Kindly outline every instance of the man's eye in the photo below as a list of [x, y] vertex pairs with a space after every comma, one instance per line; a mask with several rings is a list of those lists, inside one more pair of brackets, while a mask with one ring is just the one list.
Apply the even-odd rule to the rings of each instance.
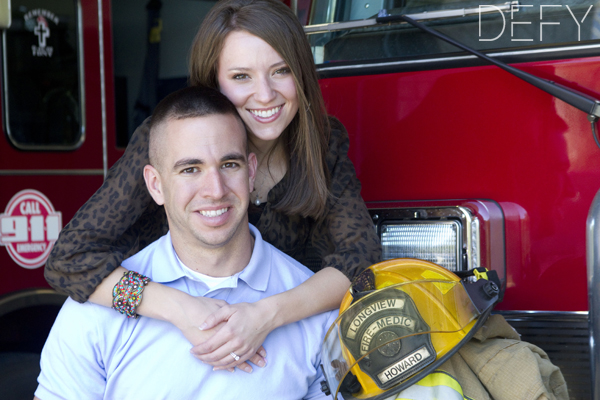
[[196, 167], [190, 167], [182, 170], [181, 173], [186, 174], [190, 174], [194, 173], [198, 171], [198, 168]]
[[235, 168], [239, 166], [239, 164], [234, 162], [229, 162], [224, 164], [223, 164], [222, 168], [227, 169], [231, 168]]

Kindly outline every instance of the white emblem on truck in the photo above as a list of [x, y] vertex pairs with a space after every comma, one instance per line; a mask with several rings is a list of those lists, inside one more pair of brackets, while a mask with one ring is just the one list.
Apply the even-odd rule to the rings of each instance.
[[47, 45], [47, 39], [49, 39], [51, 35], [51, 31], [50, 22], [57, 26], [59, 22], [59, 18], [51, 11], [44, 9], [35, 9], [28, 12], [24, 15], [25, 24], [28, 30], [32, 31], [37, 37], [38, 41], [38, 45], [31, 45], [32, 55], [35, 57], [52, 57], [54, 48]]
[[32, 189], [28, 189], [19, 192], [9, 201], [4, 214], [0, 214], [0, 245], [6, 246], [8, 253], [17, 264], [28, 269], [38, 268], [45, 263], [62, 227], [62, 216], [60, 212], [55, 212], [54, 207], [47, 197], [40, 192]]

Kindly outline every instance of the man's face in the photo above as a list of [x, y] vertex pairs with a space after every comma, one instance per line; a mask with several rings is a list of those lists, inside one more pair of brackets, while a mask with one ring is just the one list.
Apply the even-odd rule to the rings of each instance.
[[246, 155], [246, 135], [243, 125], [236, 117], [229, 115], [210, 115], [201, 117], [167, 121], [156, 128], [162, 130], [160, 138], [156, 143], [160, 145], [157, 169], [151, 166], [145, 166], [144, 175], [148, 188], [155, 201], [160, 205], [164, 204], [173, 241], [183, 245], [213, 248], [220, 247], [228, 243], [244, 230], [248, 231], [247, 212], [249, 201], [249, 194], [253, 187], [256, 162], [254, 154]]

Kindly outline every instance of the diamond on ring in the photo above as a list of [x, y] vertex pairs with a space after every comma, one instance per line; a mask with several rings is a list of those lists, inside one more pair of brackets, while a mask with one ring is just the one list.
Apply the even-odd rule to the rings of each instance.
[[234, 361], [238, 361], [240, 358], [241, 357], [237, 355], [233, 352], [230, 353], [230, 355], [236, 360]]

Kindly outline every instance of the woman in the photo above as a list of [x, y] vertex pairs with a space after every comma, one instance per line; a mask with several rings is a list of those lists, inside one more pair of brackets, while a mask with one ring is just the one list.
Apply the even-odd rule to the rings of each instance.
[[[248, 128], [250, 150], [256, 154], [259, 163], [249, 211], [250, 220], [260, 231], [264, 239], [304, 264], [316, 257], [322, 260], [315, 275], [295, 289], [256, 302], [230, 305], [208, 298], [194, 298], [176, 290], [151, 282], [143, 288], [143, 300], [132, 313], [169, 321], [176, 325], [195, 346], [192, 351], [198, 358], [220, 369], [238, 367], [250, 373], [251, 369], [245, 360], [264, 367], [266, 352], [260, 347], [267, 334], [277, 327], [337, 307], [355, 275], [380, 259], [380, 246], [360, 193], [360, 187], [351, 162], [347, 157], [348, 137], [338, 120], [327, 118], [309, 45], [301, 26], [289, 8], [276, 0], [225, 0], [216, 4], [206, 17], [194, 41], [190, 57], [190, 84], [216, 87], [233, 102]], [[124, 155], [111, 169], [103, 186], [78, 212], [59, 237], [46, 268], [47, 281], [54, 287], [81, 302], [88, 300], [106, 306], [113, 306], [113, 287], [121, 282], [125, 270], [119, 266], [122, 261], [165, 233], [167, 229], [164, 211], [155, 205], [145, 188], [141, 170], [148, 163], [147, 120], [134, 134]], [[220, 335], [212, 335], [217, 328]]]

